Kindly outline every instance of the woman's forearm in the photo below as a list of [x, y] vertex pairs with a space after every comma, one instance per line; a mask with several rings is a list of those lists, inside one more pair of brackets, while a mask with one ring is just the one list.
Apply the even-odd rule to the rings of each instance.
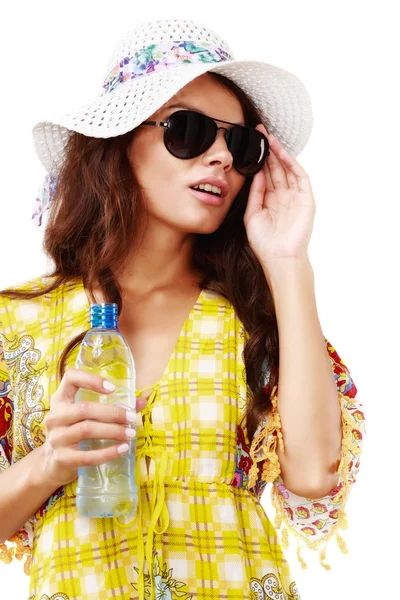
[[58, 488], [47, 479], [40, 466], [43, 464], [42, 447], [38, 447], [23, 458], [12, 465], [0, 474], [0, 544], [4, 542], [15, 534], [52, 494]]
[[313, 271], [309, 260], [299, 260], [270, 267], [264, 271], [273, 296], [277, 317], [280, 349], [278, 401], [277, 406], [281, 419], [285, 453], [278, 451], [283, 480], [288, 489], [300, 496], [321, 497], [337, 485], [337, 469], [340, 456], [342, 435], [341, 424], [341, 413], [336, 384], [318, 316], [315, 296]]

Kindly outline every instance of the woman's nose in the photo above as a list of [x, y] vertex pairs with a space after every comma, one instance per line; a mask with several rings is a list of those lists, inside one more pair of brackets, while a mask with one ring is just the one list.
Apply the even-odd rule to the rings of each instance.
[[217, 133], [216, 137], [213, 143], [206, 153], [206, 157], [211, 161], [219, 160], [225, 164], [232, 164], [233, 160], [232, 156], [228, 147], [226, 137], [227, 133], [227, 129], [224, 127], [219, 127]]

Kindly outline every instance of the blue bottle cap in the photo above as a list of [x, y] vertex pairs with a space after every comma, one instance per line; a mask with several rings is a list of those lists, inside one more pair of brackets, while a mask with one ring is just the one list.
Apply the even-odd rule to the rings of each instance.
[[91, 328], [95, 328], [118, 329], [118, 303], [102, 303], [100, 304], [91, 304], [91, 311], [90, 316], [91, 324]]

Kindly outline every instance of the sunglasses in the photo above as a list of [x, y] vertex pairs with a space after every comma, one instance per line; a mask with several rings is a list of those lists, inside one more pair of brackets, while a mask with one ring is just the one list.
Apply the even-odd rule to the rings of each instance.
[[[254, 175], [262, 168], [269, 154], [269, 142], [265, 135], [256, 129], [212, 118], [198, 112], [189, 110], [179, 110], [171, 114], [166, 122], [150, 121], [144, 121], [142, 125], [164, 126], [164, 144], [168, 151], [174, 156], [181, 159], [189, 159], [199, 156], [212, 146], [217, 137], [219, 129], [224, 129], [227, 146], [233, 158], [233, 165], [238, 172], [246, 176]], [[216, 121], [234, 126], [229, 129], [225, 127], [218, 127]]]

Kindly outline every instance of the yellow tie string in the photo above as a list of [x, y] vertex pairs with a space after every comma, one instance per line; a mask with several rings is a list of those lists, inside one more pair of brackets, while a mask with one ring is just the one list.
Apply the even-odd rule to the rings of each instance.
[[[154, 403], [158, 391], [156, 387], [150, 396], [145, 407], [142, 412], [144, 419], [144, 436], [145, 442], [143, 447], [136, 451], [136, 468], [135, 479], [138, 492], [138, 506], [133, 520], [128, 524], [120, 522], [116, 517], [114, 517], [118, 524], [127, 527], [131, 525], [137, 517], [138, 521], [137, 553], [139, 570], [137, 584], [139, 597], [141, 600], [145, 598], [144, 581], [144, 562], [146, 557], [148, 568], [151, 587], [150, 595], [150, 599], [154, 600], [155, 596], [153, 573], [153, 545], [154, 533], [161, 534], [166, 530], [169, 524], [169, 515], [167, 506], [165, 500], [165, 490], [164, 483], [166, 471], [168, 454], [164, 446], [153, 446], [151, 439], [153, 432], [152, 424], [150, 420], [150, 412]], [[144, 546], [142, 516], [142, 511], [140, 489], [140, 460], [143, 456], [147, 456], [156, 458], [157, 454], [161, 455], [159, 461], [155, 461], [155, 474], [153, 484], [153, 490], [151, 508], [151, 517], [147, 532], [146, 546]], [[157, 530], [156, 527], [159, 517], [162, 521], [161, 529]]]

